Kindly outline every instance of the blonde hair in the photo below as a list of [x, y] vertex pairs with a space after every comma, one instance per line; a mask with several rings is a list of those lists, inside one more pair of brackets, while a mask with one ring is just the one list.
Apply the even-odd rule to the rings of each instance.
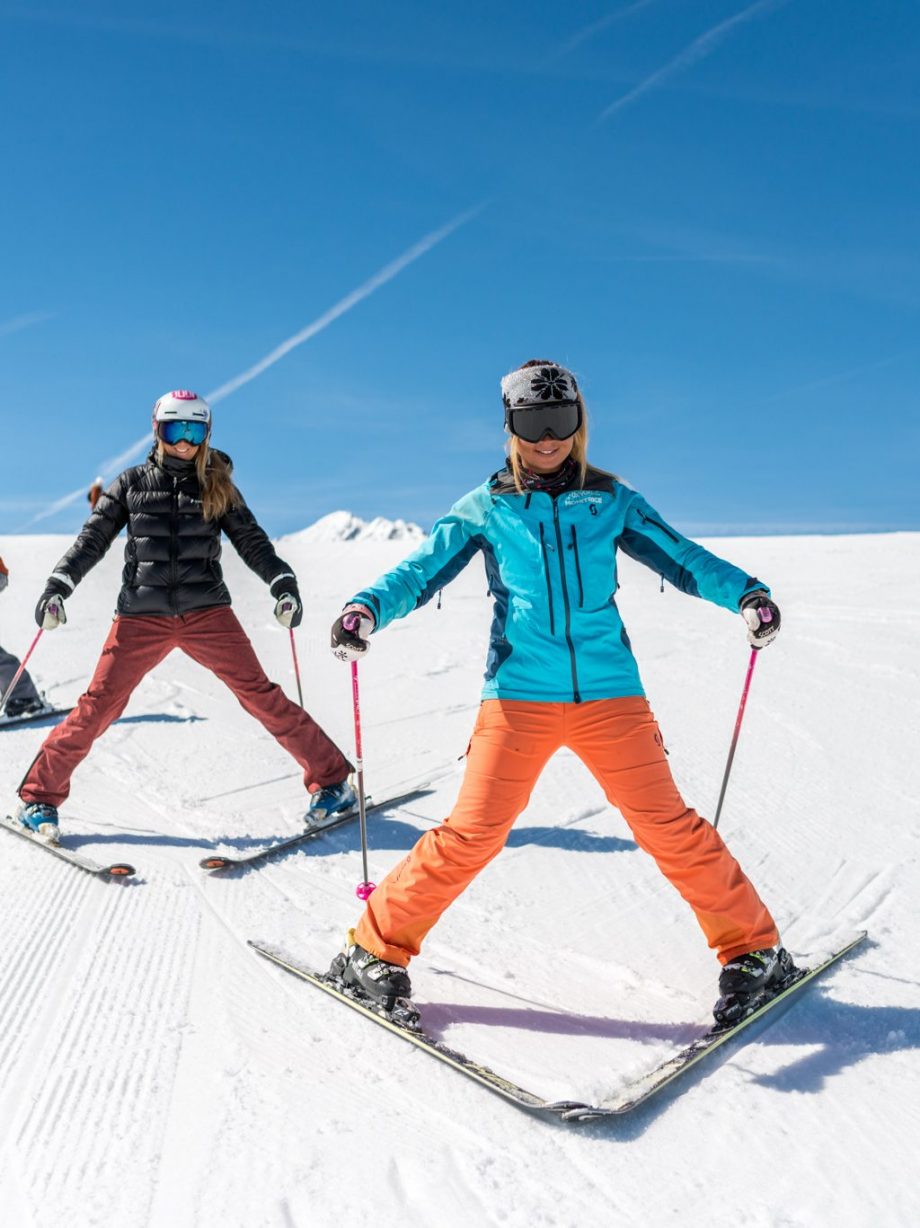
[[[228, 461], [218, 452], [211, 450], [207, 440], [199, 447], [194, 459], [194, 464], [201, 492], [203, 514], [206, 521], [219, 520], [231, 509], [239, 507], [243, 503], [242, 496], [231, 479], [231, 467]], [[166, 454], [162, 441], [157, 440], [157, 459], [162, 462]]]
[[[588, 427], [586, 404], [579, 389], [575, 397], [581, 413], [581, 423], [573, 438], [573, 444], [570, 456], [579, 468], [579, 484], [583, 487], [587, 473]], [[524, 493], [526, 489], [524, 478], [524, 465], [521, 455], [519, 441], [516, 436], [511, 435], [507, 445], [507, 453], [516, 490], [520, 493]], [[538, 366], [555, 366], [550, 360], [534, 359], [521, 364], [520, 370]]]

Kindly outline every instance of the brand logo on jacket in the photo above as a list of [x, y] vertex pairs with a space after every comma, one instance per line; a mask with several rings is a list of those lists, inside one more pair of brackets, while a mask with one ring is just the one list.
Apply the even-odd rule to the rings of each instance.
[[586, 491], [573, 491], [565, 494], [560, 501], [564, 506], [569, 507], [585, 504], [589, 505], [589, 507], [593, 514], [596, 514], [598, 508], [603, 502], [603, 497], [595, 493]]

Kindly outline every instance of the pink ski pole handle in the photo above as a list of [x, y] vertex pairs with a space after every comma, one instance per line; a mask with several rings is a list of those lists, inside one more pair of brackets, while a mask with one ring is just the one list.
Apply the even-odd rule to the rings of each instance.
[[39, 629], [6, 691], [0, 699], [0, 715], [4, 711], [6, 706], [26, 668], [26, 666], [39, 640], [43, 634], [44, 628]]

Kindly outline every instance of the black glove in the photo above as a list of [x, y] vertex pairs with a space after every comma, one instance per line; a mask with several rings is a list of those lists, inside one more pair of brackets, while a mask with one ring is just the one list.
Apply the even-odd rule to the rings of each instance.
[[354, 661], [365, 655], [370, 646], [367, 638], [374, 628], [374, 620], [370, 611], [362, 605], [348, 604], [331, 628], [331, 648], [337, 659], [344, 661]]
[[40, 628], [47, 630], [53, 629], [67, 621], [62, 598], [69, 597], [73, 587], [58, 578], [50, 577], [35, 609], [35, 621]]
[[296, 580], [293, 576], [281, 576], [270, 588], [271, 595], [276, 599], [274, 614], [278, 621], [283, 627], [293, 629], [301, 624], [303, 613], [303, 609]]
[[764, 590], [757, 590], [745, 595], [740, 604], [740, 611], [748, 626], [748, 640], [755, 649], [759, 649], [771, 643], [780, 630], [781, 620], [780, 610]]

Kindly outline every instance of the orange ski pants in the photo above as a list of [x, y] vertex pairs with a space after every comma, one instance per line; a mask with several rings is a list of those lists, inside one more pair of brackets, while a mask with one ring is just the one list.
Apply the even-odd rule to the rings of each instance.
[[482, 703], [470, 744], [467, 767], [456, 805], [446, 822], [423, 835], [403, 861], [377, 886], [355, 931], [356, 942], [386, 961], [406, 966], [438, 918], [503, 847], [515, 820], [524, 809], [540, 772], [557, 749], [567, 746], [584, 762], [628, 824], [639, 847], [653, 857], [664, 875], [693, 909], [709, 943], [723, 963], [741, 953], [777, 944], [778, 934], [772, 917], [715, 829], [683, 802], [671, 775], [657, 724], [645, 698], [632, 697], [575, 703], [487, 700]]

